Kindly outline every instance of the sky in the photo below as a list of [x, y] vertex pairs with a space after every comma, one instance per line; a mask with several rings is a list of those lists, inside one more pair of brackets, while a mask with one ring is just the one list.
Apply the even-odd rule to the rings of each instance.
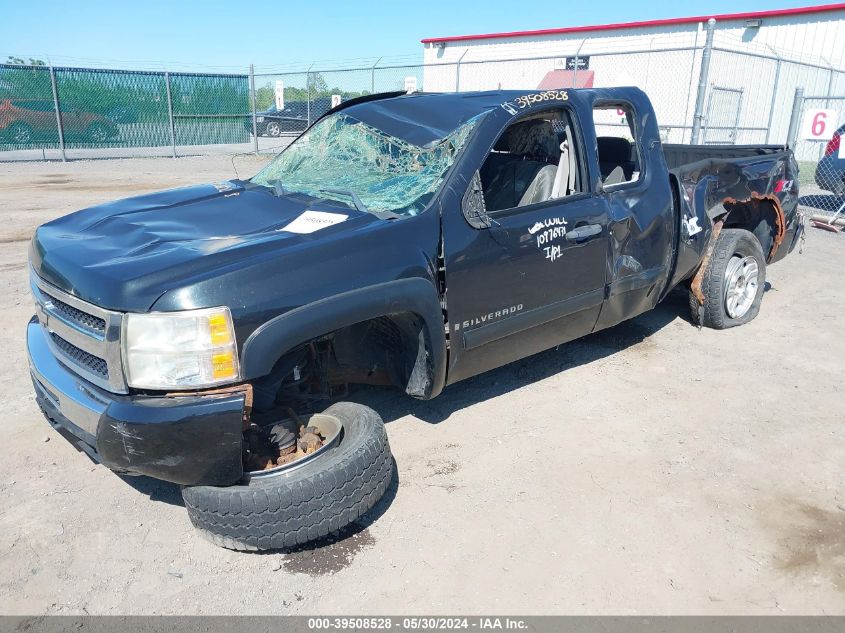
[[422, 61], [422, 38], [440, 36], [549, 28], [785, 8], [815, 4], [810, 0], [709, 0], [705, 2], [672, 3], [661, 0], [579, 2], [422, 0], [416, 1], [321, 0], [286, 2], [242, 2], [169, 0], [111, 1], [93, 0], [21, 2], [17, 0], [0, 0], [0, 63], [10, 56], [39, 58], [55, 65], [121, 68], [245, 72], [251, 62], [259, 70], [305, 69], [313, 62], [328, 69], [337, 61], [348, 67], [353, 60]]

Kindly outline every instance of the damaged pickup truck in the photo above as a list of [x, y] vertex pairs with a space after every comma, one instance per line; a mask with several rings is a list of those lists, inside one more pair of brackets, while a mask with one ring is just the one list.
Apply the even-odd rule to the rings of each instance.
[[37, 310], [27, 329], [30, 368], [38, 403], [52, 426], [93, 459], [120, 473], [145, 475], [180, 484], [190, 519], [213, 542], [233, 549], [274, 549], [321, 538], [353, 521], [377, 503], [393, 479], [394, 465], [382, 421], [373, 410], [344, 400], [349, 384], [394, 385], [416, 399], [434, 399], [445, 386], [618, 323], [655, 307], [674, 287], [688, 288], [693, 322], [718, 329], [744, 324], [756, 317], [763, 298], [766, 268], [792, 251], [804, 226], [798, 211], [797, 165], [788, 147], [663, 145], [653, 108], [643, 91], [631, 88], [452, 94], [379, 94], [351, 100], [328, 112], [253, 178], [176, 189], [87, 208], [39, 227], [30, 243], [31, 286]]

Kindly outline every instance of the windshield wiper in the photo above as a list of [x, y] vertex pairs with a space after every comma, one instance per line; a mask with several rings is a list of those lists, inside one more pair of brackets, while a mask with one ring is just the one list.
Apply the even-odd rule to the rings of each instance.
[[357, 194], [351, 189], [319, 187], [318, 191], [346, 196], [350, 198], [354, 207], [359, 211], [371, 214], [381, 219], [387, 220], [400, 218], [398, 215], [389, 211], [382, 212], [368, 209]]
[[350, 198], [354, 206], [358, 211], [365, 212], [369, 212], [369, 209], [364, 204], [356, 193], [350, 189], [336, 188], [330, 188], [320, 187], [318, 190], [322, 192], [338, 194]]
[[282, 184], [281, 179], [276, 179], [273, 183], [274, 196], [280, 197], [288, 193]]

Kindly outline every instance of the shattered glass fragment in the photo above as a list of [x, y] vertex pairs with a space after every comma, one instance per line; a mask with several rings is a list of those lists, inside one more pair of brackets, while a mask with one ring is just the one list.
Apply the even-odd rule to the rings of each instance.
[[463, 124], [446, 137], [424, 147], [419, 147], [385, 133], [346, 114], [338, 113], [324, 118], [282, 152], [279, 156], [251, 180], [257, 184], [272, 187], [277, 182], [282, 182], [286, 191], [349, 203], [349, 196], [339, 192], [354, 192], [368, 210], [392, 212], [414, 216], [422, 210], [439, 187], [461, 148], [482, 115], [477, 116]]

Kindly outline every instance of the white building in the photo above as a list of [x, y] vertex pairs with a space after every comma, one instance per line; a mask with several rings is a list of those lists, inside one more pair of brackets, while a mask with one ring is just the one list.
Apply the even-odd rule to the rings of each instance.
[[[785, 143], [796, 88], [803, 88], [807, 96], [845, 96], [845, 3], [828, 5], [746, 13], [700, 16], [605, 25], [566, 27], [531, 31], [425, 38], [423, 89], [433, 91], [623, 86], [632, 85], [646, 90], [654, 104], [665, 139], [675, 142], [690, 142], [709, 18], [715, 19], [711, 59], [702, 104], [702, 142]], [[845, 99], [827, 105], [843, 110], [841, 119], [845, 122]]]

